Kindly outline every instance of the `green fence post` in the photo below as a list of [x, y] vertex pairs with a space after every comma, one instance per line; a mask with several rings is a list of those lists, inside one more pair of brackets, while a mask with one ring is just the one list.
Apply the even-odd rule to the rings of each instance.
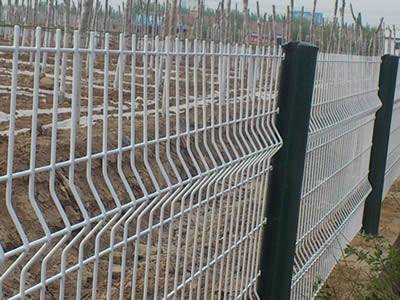
[[384, 184], [385, 173], [389, 139], [391, 122], [395, 93], [397, 72], [399, 61], [399, 57], [390, 55], [383, 55], [380, 69], [379, 88], [378, 94], [383, 106], [377, 111], [374, 126], [371, 152], [370, 163], [369, 180], [372, 187], [372, 191], [368, 196], [365, 203], [363, 218], [363, 224], [362, 231], [367, 234], [376, 235], [378, 234], [379, 223]]
[[283, 147], [277, 154], [272, 162], [273, 168], [269, 185], [267, 209], [266, 211], [267, 223], [264, 229], [261, 253], [261, 275], [258, 282], [258, 293], [261, 299], [289, 299], [298, 224], [298, 219], [308, 132], [318, 47], [310, 44], [298, 42], [291, 42], [283, 47], [285, 57], [282, 63], [278, 101], [279, 111], [277, 118], [277, 127], [283, 139]]

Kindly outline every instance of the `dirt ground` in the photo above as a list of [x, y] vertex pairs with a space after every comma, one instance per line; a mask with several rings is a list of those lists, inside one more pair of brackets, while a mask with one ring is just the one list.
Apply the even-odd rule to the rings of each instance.
[[[354, 283], [356, 281], [360, 283], [368, 281], [368, 266], [357, 261], [352, 257], [348, 257], [340, 260], [333, 270], [324, 287], [321, 292], [328, 291], [332, 298], [336, 300], [356, 299]], [[383, 242], [388, 245], [394, 245], [400, 234], [400, 179], [397, 179], [389, 191], [384, 200], [381, 212], [379, 231], [379, 235], [383, 238]], [[354, 247], [361, 248], [368, 251], [374, 251], [374, 241], [368, 241], [363, 237], [358, 235], [351, 241], [350, 245]], [[327, 299], [322, 296], [316, 298], [319, 299]]]

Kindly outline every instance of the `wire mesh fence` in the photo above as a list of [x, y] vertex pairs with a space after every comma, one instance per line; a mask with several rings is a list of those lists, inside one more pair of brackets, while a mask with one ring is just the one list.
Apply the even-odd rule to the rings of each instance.
[[[88, 47], [83, 47], [78, 32], [74, 33], [73, 48], [61, 48], [61, 32], [57, 32], [54, 47], [41, 47], [41, 31], [37, 28], [35, 47], [20, 47], [20, 30], [15, 28], [13, 46], [0, 46], [2, 100], [0, 178], [1, 212], [0, 225], [0, 294], [7, 298], [91, 298], [95, 299], [152, 298], [245, 298], [255, 293], [255, 284], [259, 274], [258, 266], [260, 233], [265, 220], [266, 189], [272, 158], [282, 143], [274, 122], [277, 113], [276, 94], [279, 68], [282, 57], [280, 49], [208, 44], [197, 42], [146, 40], [138, 44], [134, 36], [128, 39], [121, 35], [119, 45], [112, 49], [106, 36], [105, 48], [97, 49], [95, 35], [91, 34]], [[33, 54], [33, 64], [28, 63]]]
[[[256, 284], [260, 274], [261, 238], [266, 219], [267, 192], [273, 160], [284, 142], [276, 127], [276, 118], [279, 112], [278, 91], [283, 54], [280, 48], [233, 45], [193, 40], [165, 40], [120, 36], [118, 41], [107, 34], [101, 38], [92, 32], [87, 40], [74, 31], [71, 47], [63, 47], [61, 30], [55, 31], [54, 44], [43, 45], [44, 34], [39, 27], [35, 32], [35, 46], [22, 46], [23, 36], [17, 26], [13, 32], [13, 44], [0, 46], [0, 211], [0, 296], [12, 299], [30, 298], [155, 299], [165, 298], [232, 299], [258, 298]], [[344, 247], [360, 229], [364, 202], [371, 189], [368, 179], [371, 146], [375, 115], [381, 104], [377, 94], [380, 58], [320, 53], [317, 62], [301, 199], [291, 295], [292, 299], [307, 299], [315, 297], [342, 253]], [[400, 154], [400, 75], [399, 77], [393, 116], [387, 168], [386, 190], [399, 174]]]
[[316, 295], [339, 259], [345, 246], [361, 228], [362, 215], [364, 201], [370, 191], [368, 175], [371, 145], [375, 113], [380, 106], [380, 101], [377, 95], [379, 74], [380, 58], [329, 54], [320, 54], [318, 58], [312, 103], [309, 132], [302, 192], [292, 287], [292, 299], [310, 299]]
[[393, 109], [390, 134], [389, 141], [389, 146], [386, 167], [384, 187], [384, 194], [382, 197], [382, 201], [393, 183], [400, 174], [400, 68], [398, 69], [397, 80]]

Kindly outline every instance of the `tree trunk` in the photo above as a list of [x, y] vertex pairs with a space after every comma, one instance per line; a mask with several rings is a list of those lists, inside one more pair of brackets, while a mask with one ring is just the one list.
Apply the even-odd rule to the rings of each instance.
[[291, 6], [287, 5], [286, 22], [286, 42], [289, 42], [291, 39], [291, 19], [290, 15], [291, 15], [290, 11], [290, 7]]
[[233, 30], [231, 30], [232, 32], [232, 41], [238, 42], [238, 35], [236, 34], [238, 31], [238, 23], [237, 19], [238, 13], [238, 5], [236, 1], [235, 6], [235, 11], [233, 19]]
[[168, 35], [170, 36], [170, 39], [172, 39], [175, 37], [176, 31], [176, 25], [177, 7], [177, 0], [172, 0], [172, 5], [169, 17]]
[[[44, 37], [44, 47], [46, 47], [50, 46], [51, 37], [51, 33], [50, 28], [52, 23], [54, 11], [54, 5], [53, 0], [48, 0], [47, 14], [46, 29]], [[47, 52], [44, 52], [43, 57], [41, 73], [44, 74], [46, 73], [47, 57], [48, 56]]]
[[260, 46], [261, 46], [261, 41], [262, 37], [261, 28], [262, 28], [260, 12], [259, 3], [257, 0], [256, 4], [257, 12], [257, 45]]
[[272, 42], [273, 46], [277, 41], [276, 30], [276, 8], [274, 4], [272, 7], [273, 14], [272, 17], [272, 32], [273, 44]]
[[0, 0], [0, 24], [4, 23], [3, 22], [3, 11], [4, 7], [3, 9], [3, 4], [2, 0]]
[[97, 31], [98, 15], [98, 14], [100, 7], [100, 1], [98, 0], [96, 0], [96, 2], [93, 16], [91, 20], [92, 20], [91, 26], [91, 30], [93, 31]]
[[[32, 25], [33, 29], [31, 31], [31, 39], [30, 46], [33, 47], [34, 45], [35, 29], [37, 25], [37, 15], [39, 7], [39, 5], [38, 0], [35, 0], [34, 5], [32, 21]], [[33, 58], [33, 52], [31, 52], [29, 58], [29, 60], [32, 64]]]
[[381, 18], [378, 26], [376, 30], [374, 31], [373, 36], [373, 40], [372, 56], [379, 55], [380, 53], [379, 42], [380, 44], [380, 35], [384, 19], [385, 18]]
[[304, 6], [302, 6], [301, 9], [301, 13], [299, 25], [298, 38], [298, 40], [302, 41], [303, 39], [302, 34], [303, 36], [303, 30], [304, 14]]
[[224, 24], [225, 13], [224, 4], [224, 0], [221, 0], [220, 5], [221, 3], [220, 9], [221, 7], [221, 10], [219, 22], [218, 26], [219, 28], [219, 41], [222, 42], [223, 42], [224, 32], [225, 27], [224, 29], [225, 22]]
[[225, 35], [224, 39], [225, 43], [229, 43], [231, 41], [230, 37], [231, 27], [231, 0], [228, 0], [227, 8], [226, 12], [225, 25]]
[[246, 44], [248, 41], [248, 0], [243, 0], [243, 9], [244, 19], [242, 32], [243, 36], [243, 40]]
[[289, 31], [290, 39], [293, 39], [293, 25], [294, 27], [293, 20], [294, 4], [294, 0], [291, 0], [290, 3], [290, 16]]
[[339, 11], [340, 13], [340, 21], [341, 19], [340, 25], [339, 36], [338, 40], [337, 51], [338, 53], [342, 53], [342, 46], [344, 33], [345, 27], [344, 18], [345, 12], [345, 8], [346, 4], [345, 0], [342, 0], [342, 6]]
[[109, 12], [108, 7], [108, 0], [105, 0], [104, 11], [105, 9], [104, 13], [104, 17], [103, 28], [104, 33], [106, 33], [108, 31], [107, 22]]
[[163, 37], [165, 38], [167, 36], [169, 31], [168, 26], [168, 20], [169, 4], [169, 0], [166, 0], [165, 4], [163, 20]]
[[396, 36], [397, 38], [396, 31], [396, 27], [397, 26], [393, 25], [393, 55], [396, 55]]
[[[82, 0], [82, 9], [80, 17], [79, 28], [80, 39], [84, 46], [85, 44], [86, 46], [85, 40], [86, 42], [87, 33], [89, 29], [90, 21], [89, 17], [90, 15], [90, 11], [92, 10], [93, 6], [93, 0]], [[81, 61], [82, 63], [82, 58], [81, 55], [78, 64], [79, 65], [74, 67], [79, 68], [81, 69], [77, 71], [79, 72], [77, 73], [81, 73], [82, 68]], [[79, 90], [77, 105], [78, 105], [78, 110], [79, 113], [80, 104], [80, 87], [81, 86], [77, 87]], [[79, 122], [80, 118], [78, 117], [78, 126], [79, 126]], [[78, 113], [78, 116], [81, 115]]]
[[201, 0], [200, 3], [200, 26], [199, 26], [200, 40], [203, 36], [204, 20], [204, 11], [205, 5], [204, 0]]
[[[64, 0], [64, 28], [63, 47], [65, 48], [69, 47], [70, 25], [70, 0]], [[60, 98], [61, 102], [64, 98], [66, 85], [66, 76], [67, 62], [68, 56], [66, 52], [63, 52], [62, 56], [62, 60], [60, 88]]]
[[332, 42], [333, 44], [333, 36], [336, 31], [335, 32], [337, 20], [338, 2], [338, 0], [335, 0], [334, 14], [333, 21], [330, 32], [329, 38], [327, 51], [328, 53], [332, 51], [333, 47]]
[[[131, 17], [130, 15], [132, 11], [132, 0], [127, 0], [124, 10], [124, 14], [123, 31], [124, 35], [132, 33], [131, 32]], [[147, 15], [146, 22], [146, 28], [148, 24], [147, 25], [148, 17]]]
[[82, 0], [82, 11], [80, 17], [79, 27], [79, 31], [81, 39], [83, 39], [86, 35], [89, 29], [89, 21], [90, 11], [92, 10], [93, 4], [93, 0]]
[[315, 19], [315, 15], [317, 3], [317, 0], [314, 0], [313, 5], [312, 15], [311, 20], [309, 35], [310, 34], [309, 40], [311, 44], [312, 43], [314, 42], [314, 35]]

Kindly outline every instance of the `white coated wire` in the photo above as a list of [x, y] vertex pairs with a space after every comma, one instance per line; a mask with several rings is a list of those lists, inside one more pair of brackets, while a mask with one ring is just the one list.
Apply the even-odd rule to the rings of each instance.
[[[272, 157], [280, 148], [282, 141], [275, 126], [278, 77], [282, 56], [281, 49], [218, 44], [195, 41], [163, 40], [120, 36], [118, 42], [105, 35], [104, 48], [100, 48], [95, 32], [90, 34], [87, 41], [74, 32], [71, 48], [62, 44], [62, 31], [57, 31], [53, 41], [43, 48], [41, 43], [43, 33], [37, 28], [35, 47], [20, 47], [20, 29], [15, 26], [12, 46], [0, 46], [0, 98], [0, 145], [3, 156], [0, 165], [0, 297], [13, 299], [34, 298], [150, 299], [169, 298], [211, 299], [218, 298], [256, 298], [255, 286], [259, 273], [261, 229], [265, 223], [266, 192]], [[28, 62], [32, 52], [34, 60], [33, 65]], [[45, 54], [46, 68], [41, 64]]]
[[299, 223], [292, 283], [291, 299], [310, 299], [316, 296], [333, 268], [341, 256], [345, 247], [360, 229], [364, 202], [371, 189], [368, 179], [369, 163], [375, 113], [381, 105], [377, 95], [380, 60], [378, 57], [363, 57], [321, 53], [318, 58], [311, 114], [299, 217]]
[[391, 126], [387, 158], [386, 167], [384, 186], [384, 192], [383, 190], [382, 201], [385, 197], [385, 196], [394, 182], [400, 175], [400, 68], [398, 68], [397, 79], [394, 102], [393, 110], [392, 115]]

